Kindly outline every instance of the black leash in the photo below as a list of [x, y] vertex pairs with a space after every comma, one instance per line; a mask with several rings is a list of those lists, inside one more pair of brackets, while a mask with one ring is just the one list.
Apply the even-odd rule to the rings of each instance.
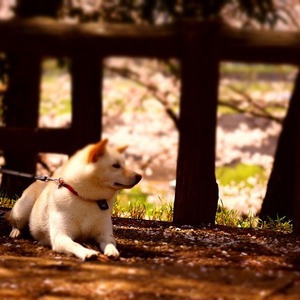
[[57, 179], [54, 179], [47, 176], [42, 175], [38, 175], [21, 172], [16, 171], [7, 169], [0, 167], [0, 173], [10, 175], [27, 178], [36, 180], [45, 181], [45, 182], [50, 181], [57, 181]]

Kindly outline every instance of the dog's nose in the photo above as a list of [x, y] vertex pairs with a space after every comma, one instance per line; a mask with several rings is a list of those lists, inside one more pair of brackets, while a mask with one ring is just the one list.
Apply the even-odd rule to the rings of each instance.
[[135, 178], [137, 184], [142, 178], [142, 175], [138, 174], [137, 175], [136, 173]]

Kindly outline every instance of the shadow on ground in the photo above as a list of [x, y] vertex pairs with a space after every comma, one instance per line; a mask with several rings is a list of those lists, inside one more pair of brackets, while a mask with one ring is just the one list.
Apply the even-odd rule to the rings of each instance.
[[227, 227], [201, 228], [186, 226], [176, 227], [169, 223], [143, 221], [124, 219], [114, 219], [114, 227], [121, 256], [119, 261], [111, 261], [100, 255], [97, 261], [82, 262], [75, 258], [52, 252], [49, 248], [40, 246], [29, 237], [13, 241], [8, 235], [10, 229], [5, 219], [0, 218], [0, 291], [1, 299], [148, 299], [252, 299], [300, 299], [300, 238], [286, 233], [270, 231], [240, 229]]

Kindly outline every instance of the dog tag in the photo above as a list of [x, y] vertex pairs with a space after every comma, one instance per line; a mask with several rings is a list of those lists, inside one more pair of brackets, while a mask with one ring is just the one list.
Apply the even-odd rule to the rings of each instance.
[[98, 200], [97, 203], [100, 209], [103, 210], [107, 210], [109, 207], [107, 202], [104, 198], [104, 200]]

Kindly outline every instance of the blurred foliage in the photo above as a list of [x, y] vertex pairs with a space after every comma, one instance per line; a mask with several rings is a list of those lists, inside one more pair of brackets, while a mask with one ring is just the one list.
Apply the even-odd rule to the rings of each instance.
[[198, 20], [203, 20], [214, 19], [221, 20], [236, 17], [246, 22], [252, 21], [273, 26], [278, 18], [277, 10], [273, 0], [79, 0], [15, 0], [15, 5], [14, 9], [15, 13], [18, 17], [29, 17], [41, 15], [52, 17], [74, 17], [81, 22], [94, 21], [100, 20], [106, 22], [131, 23], [167, 24], [176, 22], [183, 18], [190, 18]]
[[62, 15], [78, 16], [81, 21], [87, 21], [100, 19], [105, 22], [132, 23], [167, 24], [176, 22], [183, 18], [190, 18], [198, 20], [221, 19], [228, 14], [232, 17], [244, 15], [248, 20], [253, 20], [261, 24], [268, 24], [272, 27], [278, 18], [273, 0], [131, 0], [114, 0], [90, 1], [86, 0], [78, 4], [78, 1], [65, 1], [61, 11]]

